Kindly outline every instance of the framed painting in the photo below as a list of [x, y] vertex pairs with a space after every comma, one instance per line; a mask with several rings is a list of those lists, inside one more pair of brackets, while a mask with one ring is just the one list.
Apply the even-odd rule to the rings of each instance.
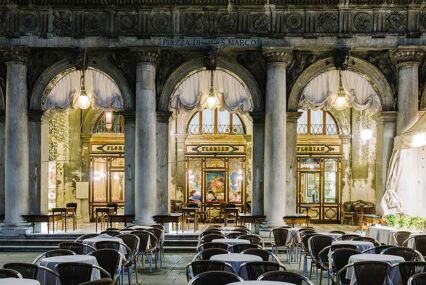
[[226, 180], [225, 171], [209, 171], [205, 172], [205, 202], [223, 201], [225, 200], [225, 196]]

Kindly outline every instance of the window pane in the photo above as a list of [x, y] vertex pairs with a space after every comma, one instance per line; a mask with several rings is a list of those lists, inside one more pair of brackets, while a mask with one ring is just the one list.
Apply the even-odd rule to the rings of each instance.
[[189, 125], [188, 129], [188, 133], [191, 134], [199, 134], [199, 112], [197, 112], [193, 117]]
[[326, 115], [326, 134], [330, 135], [334, 135], [338, 134], [338, 129], [336, 124], [332, 116], [327, 112]]
[[235, 202], [240, 203], [242, 200], [241, 196], [242, 196], [243, 179], [244, 177], [243, 162], [239, 159], [229, 159], [229, 194], [228, 192], [229, 199], [228, 197], [229, 202]]
[[93, 185], [94, 196], [93, 201], [96, 202], [107, 202], [106, 191], [107, 193], [107, 181], [106, 164], [107, 162], [105, 158], [94, 158], [93, 165], [93, 171], [92, 175]]
[[232, 132], [235, 134], [244, 134], [244, 128], [242, 123], [240, 119], [237, 114], [232, 114], [233, 128]]
[[202, 112], [202, 129], [203, 133], [213, 133], [214, 131], [214, 110], [206, 109], [205, 108]]
[[201, 191], [202, 182], [201, 165], [201, 160], [199, 159], [193, 159], [195, 160], [190, 160], [188, 164], [188, 171], [187, 175], [188, 183], [188, 200], [193, 201], [201, 201], [202, 196]]
[[337, 200], [337, 195], [336, 191], [337, 187], [337, 163], [336, 159], [325, 159], [324, 164], [325, 169], [324, 178], [324, 197], [325, 203], [335, 203]]
[[307, 117], [308, 111], [298, 110], [302, 112], [303, 112], [299, 118], [297, 124], [297, 133], [300, 134], [307, 134], [307, 130], [308, 116]]
[[115, 202], [124, 202], [124, 185], [125, 181], [124, 172], [112, 172], [111, 175], [111, 191], [112, 201]]
[[322, 134], [323, 132], [323, 112], [322, 110], [319, 110], [315, 111], [311, 111], [311, 116], [310, 120], [311, 124], [311, 131], [310, 129], [311, 134]]

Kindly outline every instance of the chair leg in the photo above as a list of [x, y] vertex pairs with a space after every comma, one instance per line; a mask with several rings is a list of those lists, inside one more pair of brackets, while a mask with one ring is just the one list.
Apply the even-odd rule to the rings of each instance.
[[132, 285], [132, 281], [133, 269], [132, 265], [128, 267], [128, 281], [129, 285]]
[[321, 285], [322, 281], [322, 269], [320, 269], [319, 280], [319, 285]]
[[137, 262], [135, 262], [135, 266], [136, 280], [136, 284], [139, 284], [138, 275], [138, 267]]
[[153, 253], [149, 254], [149, 259], [150, 267], [150, 271], [152, 274], [152, 254]]

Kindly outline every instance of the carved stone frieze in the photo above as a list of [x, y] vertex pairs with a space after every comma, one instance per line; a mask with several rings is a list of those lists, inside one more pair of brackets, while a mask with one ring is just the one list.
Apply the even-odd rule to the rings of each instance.
[[420, 64], [422, 63], [425, 53], [426, 52], [422, 49], [417, 48], [413, 47], [402, 47], [395, 50], [391, 53], [392, 59], [397, 66], [400, 66], [406, 64], [414, 64], [412, 63]]
[[25, 11], [26, 12], [21, 12], [19, 18], [19, 29], [20, 33], [34, 33], [38, 31], [38, 29], [40, 21], [38, 13]]
[[290, 64], [293, 58], [293, 52], [291, 48], [266, 48], [263, 50], [263, 54], [265, 58], [268, 63], [284, 63], [288, 65]]
[[71, 34], [72, 30], [72, 14], [70, 11], [62, 10], [63, 11], [59, 10], [57, 11], [53, 11], [53, 22], [52, 20], [53, 33], [54, 33], [60, 36], [66, 36]]
[[190, 13], [191, 12], [186, 12], [182, 14], [181, 23], [182, 21], [182, 30], [189, 34], [192, 34], [199, 35], [204, 33], [205, 29], [206, 22], [204, 18], [204, 14], [200, 12]]
[[407, 14], [405, 13], [400, 12], [396, 11], [391, 11], [393, 12], [388, 13], [385, 18], [385, 31], [390, 32], [402, 32], [406, 31], [407, 23]]
[[373, 17], [370, 13], [366, 12], [357, 12], [353, 14], [353, 20], [352, 18], [353, 26], [353, 32], [360, 33], [367, 33], [372, 31], [373, 25]]
[[8, 47], [3, 50], [3, 54], [5, 59], [5, 62], [14, 62], [18, 63], [27, 64], [30, 56], [31, 52], [30, 48], [26, 46], [11, 46], [9, 47]]
[[172, 19], [171, 14], [160, 12], [158, 13], [153, 13], [150, 18], [150, 28], [153, 33], [170, 33], [171, 31], [172, 24], [171, 23]]
[[285, 23], [288, 31], [291, 32], [302, 32], [304, 27], [304, 17], [302, 13], [298, 12], [292, 12], [288, 14], [287, 13]]
[[251, 14], [250, 17], [250, 32], [258, 34], [265, 34], [270, 32], [271, 28], [271, 20], [270, 16], [264, 13], [257, 13], [255, 14]]
[[221, 33], [234, 33], [237, 31], [237, 27], [238, 19], [237, 14], [223, 13], [224, 14], [219, 14], [217, 18], [217, 24], [218, 32]]
[[321, 13], [318, 15], [317, 24], [317, 32], [324, 33], [330, 33], [337, 32], [339, 28], [338, 16], [338, 12], [324, 12], [326, 13]]
[[121, 32], [133, 34], [137, 33], [138, 31], [139, 22], [138, 17], [138, 13], [136, 12], [120, 12], [116, 14], [116, 20], [117, 30], [118, 30], [120, 34]]
[[107, 32], [108, 22], [108, 16], [106, 13], [102, 12], [89, 12], [84, 14], [84, 32], [89, 35], [101, 35]]
[[9, 36], [12, 34], [13, 30], [13, 16], [12, 12], [8, 9], [4, 9], [0, 10], [0, 34], [4, 35]]

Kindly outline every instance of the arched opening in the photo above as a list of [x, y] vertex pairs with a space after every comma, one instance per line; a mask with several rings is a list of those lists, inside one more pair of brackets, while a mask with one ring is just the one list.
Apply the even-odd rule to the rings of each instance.
[[[177, 85], [171, 97], [170, 108], [174, 113], [170, 122], [170, 130], [176, 139], [170, 142], [170, 153], [172, 184], [175, 188], [171, 195], [172, 206], [180, 201], [184, 203], [198, 203], [205, 213], [204, 220], [218, 222], [222, 221], [218, 208], [227, 203], [232, 203], [242, 210], [250, 210], [252, 191], [252, 152], [252, 124], [248, 113], [253, 107], [251, 96], [247, 87], [236, 75], [225, 69], [214, 70], [213, 81], [210, 80], [211, 70], [200, 69], [191, 73]], [[212, 89], [216, 92], [217, 108], [208, 108], [203, 104]]]
[[[382, 108], [379, 96], [366, 78], [353, 71], [339, 71], [334, 69], [316, 75], [304, 88], [299, 101], [299, 110], [301, 114], [298, 120], [297, 127], [297, 209], [298, 213], [308, 213], [313, 221], [324, 223], [339, 223], [341, 219], [341, 213], [342, 203], [346, 201], [360, 200], [375, 202], [375, 177], [376, 173], [375, 164], [376, 124], [373, 116]], [[339, 98], [345, 100], [346, 108], [341, 108], [338, 102]]]
[[[110, 205], [118, 205], [118, 211], [122, 211], [124, 204], [124, 128], [125, 124], [123, 116], [118, 113], [124, 109], [123, 99], [119, 88], [113, 79], [101, 70], [90, 67], [83, 72], [72, 68], [66, 69], [51, 80], [45, 89], [41, 103], [41, 108], [44, 112], [41, 127], [41, 182], [42, 200], [42, 209], [62, 208], [72, 203], [77, 203], [77, 214], [86, 222], [93, 220], [95, 208]], [[88, 109], [82, 109], [79, 100], [83, 86], [90, 101]]]

